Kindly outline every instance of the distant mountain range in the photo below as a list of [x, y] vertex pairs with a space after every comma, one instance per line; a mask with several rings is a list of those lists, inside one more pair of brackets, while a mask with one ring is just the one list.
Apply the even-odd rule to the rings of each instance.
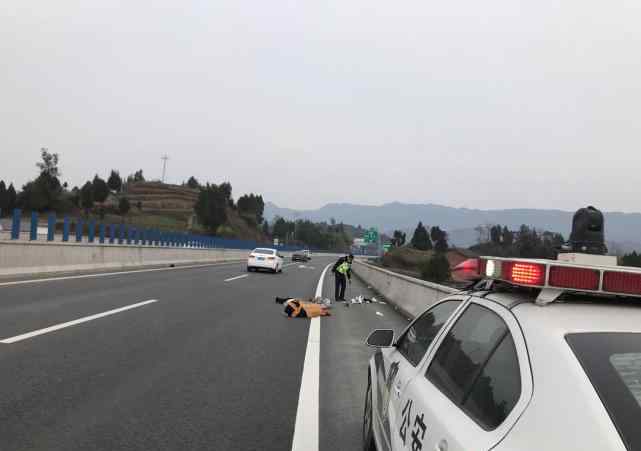
[[[375, 206], [341, 203], [332, 203], [315, 210], [297, 210], [279, 207], [268, 201], [265, 206], [265, 218], [271, 221], [277, 216], [289, 219], [308, 219], [316, 222], [329, 221], [332, 217], [338, 222], [366, 227], [377, 227], [385, 232], [390, 232], [397, 229], [409, 232], [408, 240], [419, 220], [428, 225], [438, 225], [448, 231], [452, 243], [459, 246], [468, 246], [476, 242], [475, 226], [486, 224], [499, 224], [506, 225], [511, 229], [516, 229], [524, 224], [543, 230], [562, 233], [567, 239], [570, 232], [573, 212], [558, 210], [534, 209], [520, 209], [486, 210], [450, 207], [433, 204], [408, 204], [396, 202]], [[606, 236], [611, 248], [626, 251], [633, 249], [641, 249], [641, 213], [604, 212]]]

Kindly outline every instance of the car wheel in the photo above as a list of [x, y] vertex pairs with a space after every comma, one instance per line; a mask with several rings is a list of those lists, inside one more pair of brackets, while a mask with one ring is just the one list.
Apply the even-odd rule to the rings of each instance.
[[376, 451], [376, 447], [373, 434], [373, 426], [372, 393], [371, 378], [368, 373], [368, 382], [365, 400], [365, 404], [363, 416], [363, 451]]
[[247, 272], [252, 272], [253, 270], [253, 268], [251, 267], [247, 267]]

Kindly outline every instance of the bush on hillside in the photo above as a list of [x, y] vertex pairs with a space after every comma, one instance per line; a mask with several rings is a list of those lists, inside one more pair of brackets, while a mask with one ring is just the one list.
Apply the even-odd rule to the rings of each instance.
[[445, 254], [441, 253], [436, 253], [430, 258], [421, 263], [419, 267], [422, 279], [432, 282], [441, 283], [450, 280], [451, 275], [449, 262]]

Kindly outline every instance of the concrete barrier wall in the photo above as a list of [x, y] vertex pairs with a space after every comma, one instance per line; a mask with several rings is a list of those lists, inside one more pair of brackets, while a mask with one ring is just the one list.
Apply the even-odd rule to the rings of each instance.
[[239, 260], [246, 260], [249, 251], [245, 250], [173, 248], [167, 247], [124, 245], [108, 245], [76, 243], [58, 243], [6, 241], [0, 243], [0, 276], [91, 270], [114, 270], [168, 264], [192, 264]]
[[355, 260], [352, 269], [354, 273], [384, 296], [389, 302], [393, 304], [407, 316], [412, 318], [420, 314], [437, 301], [460, 290], [446, 286], [425, 281], [400, 274], [369, 264], [361, 260]]

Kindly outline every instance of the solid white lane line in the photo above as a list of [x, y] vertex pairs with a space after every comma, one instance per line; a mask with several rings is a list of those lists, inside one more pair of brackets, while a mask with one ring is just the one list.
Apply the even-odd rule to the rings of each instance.
[[228, 282], [240, 279], [245, 278], [249, 276], [248, 274], [244, 274], [246, 275], [241, 275], [229, 278], [224, 280], [224, 282]]
[[189, 269], [218, 266], [223, 266], [240, 263], [237, 261], [232, 261], [230, 262], [224, 262], [204, 264], [169, 267], [147, 269], [115, 272], [87, 274], [71, 276], [65, 276], [36, 279], [13, 281], [0, 283], [0, 287], [26, 284], [68, 280], [90, 278], [141, 273], [150, 272], [175, 270], [182, 269]]
[[115, 309], [81, 318], [71, 321], [55, 325], [34, 331], [1, 340], [0, 343], [10, 344], [45, 334], [86, 322], [101, 318], [149, 304], [157, 302], [157, 300], [148, 300], [142, 302]]
[[[318, 451], [319, 445], [319, 377], [320, 355], [320, 317], [311, 318], [303, 370], [292, 446], [292, 451]], [[320, 277], [316, 290], [315, 297], [322, 297], [324, 278], [331, 264], [328, 264], [324, 269]]]

